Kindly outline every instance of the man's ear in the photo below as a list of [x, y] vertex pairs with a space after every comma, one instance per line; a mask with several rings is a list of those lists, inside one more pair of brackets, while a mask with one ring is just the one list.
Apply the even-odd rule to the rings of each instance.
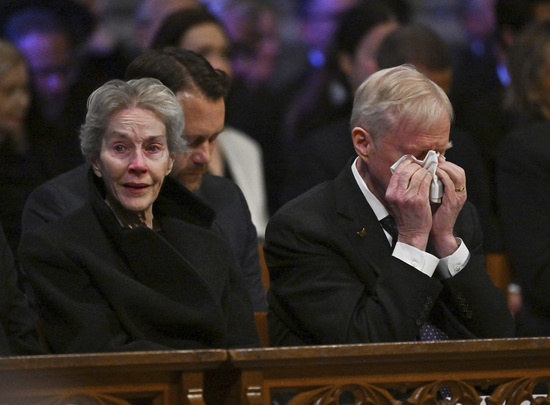
[[100, 169], [99, 158], [95, 157], [97, 158], [93, 158], [89, 161], [91, 161], [91, 165], [94, 172], [97, 177], [101, 178], [102, 176]]
[[369, 154], [373, 147], [373, 142], [370, 133], [363, 128], [359, 127], [355, 127], [352, 131], [352, 139], [354, 147], [357, 153], [363, 160], [367, 161]]

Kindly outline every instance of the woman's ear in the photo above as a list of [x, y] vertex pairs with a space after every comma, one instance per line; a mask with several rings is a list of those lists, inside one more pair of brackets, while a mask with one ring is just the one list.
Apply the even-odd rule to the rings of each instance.
[[171, 173], [175, 159], [175, 155], [170, 155], [169, 158], [169, 160], [167, 168], [166, 176], [167, 176]]
[[367, 161], [370, 152], [373, 146], [372, 137], [371, 139], [370, 133], [363, 128], [359, 127], [355, 127], [352, 131], [352, 139], [354, 147], [357, 153], [363, 160]]
[[92, 168], [94, 172], [97, 177], [101, 178], [102, 176], [100, 169], [100, 167], [99, 158], [92, 158], [91, 160], [90, 158]]

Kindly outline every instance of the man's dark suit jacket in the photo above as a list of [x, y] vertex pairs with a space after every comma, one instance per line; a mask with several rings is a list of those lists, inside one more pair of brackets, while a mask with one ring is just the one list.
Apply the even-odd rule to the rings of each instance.
[[[238, 257], [239, 261], [251, 299], [254, 311], [259, 312], [265, 312], [267, 308], [264, 289], [261, 278], [261, 270], [259, 259], [257, 234], [252, 223], [249, 210], [242, 192], [236, 184], [229, 180], [221, 177], [206, 174], [197, 194], [211, 206], [216, 213], [216, 221], [228, 238], [230, 243]], [[40, 227], [46, 223], [56, 220], [74, 211], [83, 205], [87, 198], [88, 188], [86, 177], [89, 165], [82, 165], [53, 179], [36, 188], [30, 195], [25, 203], [22, 222], [23, 232]]]
[[1, 224], [0, 226], [0, 356], [17, 355], [39, 354], [43, 353], [38, 343], [37, 322], [36, 316], [30, 308], [28, 304], [26, 296], [20, 291], [17, 285], [17, 272], [14, 264], [13, 255], [7, 242]]
[[550, 162], [550, 121], [536, 123], [512, 133], [502, 142], [498, 159], [497, 174], [498, 196], [505, 245], [522, 290], [523, 304], [517, 316], [518, 336], [550, 336]]
[[21, 264], [32, 286], [45, 340], [54, 353], [67, 353], [239, 347], [258, 347], [259, 343], [250, 302], [237, 260], [229, 244], [218, 228], [212, 226], [215, 214], [212, 209], [200, 201], [184, 187], [167, 177], [152, 208], [161, 230], [155, 231], [147, 227], [123, 228], [105, 201], [103, 181], [90, 172], [89, 198], [83, 206], [67, 216], [24, 234], [19, 249]]
[[335, 180], [323, 183], [285, 205], [274, 215], [268, 224], [264, 248], [270, 273], [270, 290], [268, 294], [268, 316], [271, 345], [336, 344], [405, 341], [414, 341], [422, 324], [428, 319], [443, 330], [453, 339], [511, 337], [514, 331], [504, 292], [495, 287], [485, 269], [481, 232], [477, 214], [473, 206], [467, 202], [457, 220], [455, 231], [470, 250], [471, 256], [467, 266], [451, 279], [441, 280], [435, 275], [431, 278], [391, 255], [391, 248], [380, 224], [354, 179], [350, 162]]

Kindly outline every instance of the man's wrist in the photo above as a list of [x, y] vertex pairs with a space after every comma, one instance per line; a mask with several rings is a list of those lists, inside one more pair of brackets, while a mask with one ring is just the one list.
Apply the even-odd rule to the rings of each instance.
[[434, 247], [437, 253], [440, 258], [449, 256], [453, 254], [460, 246], [461, 240], [453, 235], [450, 235], [443, 238], [434, 238]]
[[400, 242], [411, 246], [422, 251], [425, 251], [427, 247], [429, 237], [424, 235], [408, 237], [402, 237], [401, 234], [398, 238], [398, 242]]

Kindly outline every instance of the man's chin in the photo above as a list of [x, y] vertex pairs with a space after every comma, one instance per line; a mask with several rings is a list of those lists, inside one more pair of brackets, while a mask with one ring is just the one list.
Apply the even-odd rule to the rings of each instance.
[[194, 193], [195, 192], [199, 189], [202, 182], [203, 175], [201, 174], [202, 175], [197, 175], [187, 176], [182, 183], [188, 190]]
[[175, 179], [181, 184], [185, 186], [188, 190], [194, 193], [199, 189], [203, 179], [204, 173], [196, 174], [184, 173], [186, 174], [179, 174], [173, 173], [172, 176]]

